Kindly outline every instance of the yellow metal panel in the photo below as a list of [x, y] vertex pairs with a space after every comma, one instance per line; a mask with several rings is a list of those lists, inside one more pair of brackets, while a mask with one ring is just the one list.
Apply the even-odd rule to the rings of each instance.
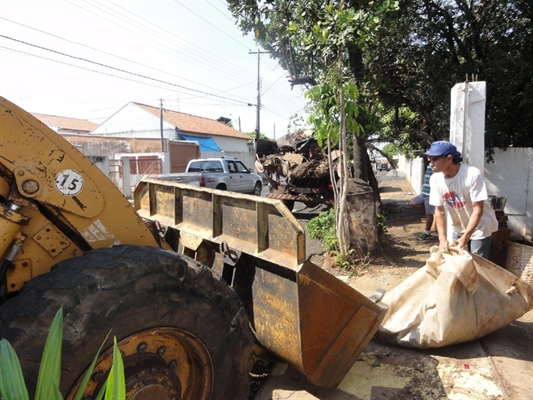
[[64, 235], [52, 224], [49, 222], [36, 233], [32, 238], [34, 240], [45, 250], [54, 258], [61, 254], [72, 242]]
[[109, 247], [118, 243], [158, 246], [156, 239], [115, 185], [87, 158], [64, 139], [30, 114], [0, 96], [0, 152], [4, 156], [1, 162], [12, 174], [21, 195], [47, 206], [52, 214], [62, 214], [61, 219], [68, 224], [71, 229], [86, 240], [91, 248]]
[[6, 275], [7, 279], [9, 292], [12, 292], [20, 290], [24, 284], [32, 279], [32, 266], [31, 259], [21, 259], [17, 260], [14, 260], [8, 270]]

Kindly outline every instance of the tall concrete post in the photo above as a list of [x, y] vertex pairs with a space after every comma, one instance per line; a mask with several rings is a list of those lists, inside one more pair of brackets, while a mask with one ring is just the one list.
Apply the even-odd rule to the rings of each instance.
[[463, 163], [477, 167], [484, 174], [485, 156], [484, 140], [485, 126], [486, 88], [486, 82], [468, 82], [468, 81], [454, 86], [451, 92], [450, 140], [463, 155]]
[[[451, 91], [450, 139], [450, 142], [456, 146], [463, 156], [463, 163], [474, 166], [480, 170], [484, 176], [485, 156], [484, 138], [485, 128], [486, 88], [486, 82], [482, 81], [476, 82], [470, 82], [466, 81], [455, 85]], [[447, 228], [447, 238], [450, 243], [452, 240], [452, 229]], [[447, 227], [451, 227], [452, 223], [451, 219], [448, 214], [447, 219]]]
[[131, 182], [130, 161], [129, 157], [122, 157], [123, 174], [124, 190], [124, 196], [128, 199], [132, 199]]

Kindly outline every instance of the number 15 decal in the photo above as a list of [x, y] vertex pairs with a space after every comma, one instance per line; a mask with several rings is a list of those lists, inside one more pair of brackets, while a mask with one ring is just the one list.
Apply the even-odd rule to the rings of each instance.
[[68, 169], [60, 172], [56, 177], [55, 181], [55, 185], [57, 190], [64, 195], [70, 196], [74, 196], [81, 192], [83, 188], [84, 182], [82, 175], [77, 172], [73, 170]]

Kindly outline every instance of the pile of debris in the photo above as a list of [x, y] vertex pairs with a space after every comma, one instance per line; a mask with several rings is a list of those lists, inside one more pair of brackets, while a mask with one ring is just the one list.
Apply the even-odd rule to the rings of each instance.
[[274, 142], [265, 140], [260, 140], [257, 145], [257, 158], [256, 167], [259, 172], [264, 172], [271, 186], [275, 188], [280, 185], [300, 185], [302, 180], [317, 179], [329, 177], [328, 157], [318, 145], [317, 141], [310, 131], [298, 130], [296, 132], [286, 135]]

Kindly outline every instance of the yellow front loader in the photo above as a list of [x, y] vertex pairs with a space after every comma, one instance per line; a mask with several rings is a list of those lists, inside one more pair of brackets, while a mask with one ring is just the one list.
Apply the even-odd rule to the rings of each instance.
[[[373, 302], [305, 259], [305, 233], [281, 201], [147, 179], [137, 186], [133, 207], [107, 177], [74, 147], [27, 112], [0, 97], [0, 336], [10, 341], [18, 353], [30, 392], [35, 386], [42, 352], [51, 322], [59, 306], [65, 311], [61, 391], [65, 398], [72, 399], [83, 374], [108, 332], [117, 337], [125, 364], [127, 399], [245, 400], [248, 390], [248, 374], [260, 348], [300, 370], [316, 385], [337, 386], [379, 326], [385, 312]], [[105, 380], [111, 364], [111, 348], [106, 349], [99, 358], [83, 399], [94, 399]]]

